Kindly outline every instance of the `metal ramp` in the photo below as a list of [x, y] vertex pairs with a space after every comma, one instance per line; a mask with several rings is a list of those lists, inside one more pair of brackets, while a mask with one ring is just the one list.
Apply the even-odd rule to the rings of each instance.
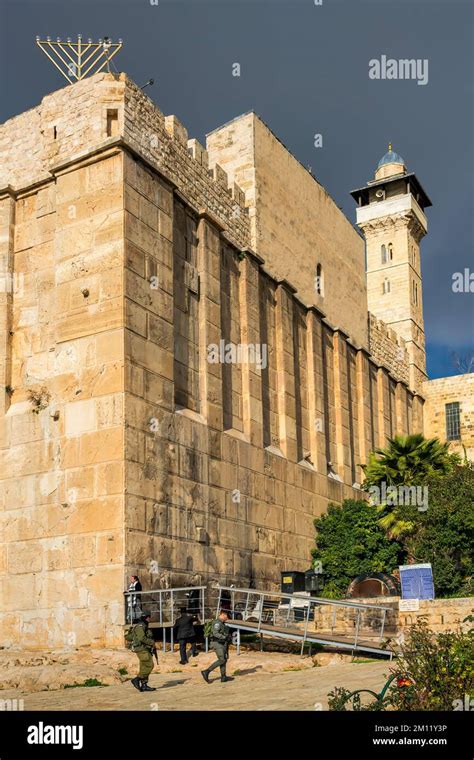
[[318, 644], [340, 650], [358, 651], [392, 657], [394, 651], [383, 647], [384, 635], [390, 630], [393, 639], [396, 635], [393, 617], [395, 613], [391, 608], [343, 600], [333, 600], [313, 597], [303, 594], [288, 594], [215, 585], [211, 587], [184, 587], [124, 593], [124, 608], [125, 626], [133, 623], [144, 610], [151, 615], [151, 628], [161, 628], [164, 652], [169, 641], [172, 651], [174, 643], [173, 627], [182, 606], [195, 615], [201, 623], [216, 616], [224, 608], [229, 614], [228, 626], [235, 632], [234, 642], [240, 654], [241, 633], [257, 634], [263, 641], [263, 636], [284, 639], [301, 643], [301, 655], [306, 645]]
[[313, 597], [302, 594], [287, 594], [221, 586], [217, 590], [216, 614], [224, 608], [230, 615], [227, 625], [236, 632], [236, 646], [239, 654], [241, 632], [260, 634], [261, 639], [266, 636], [301, 642], [301, 654], [303, 654], [305, 645], [313, 643], [354, 652], [358, 651], [381, 655], [392, 658], [394, 650], [384, 648], [384, 638], [393, 610], [387, 607], [342, 600], [333, 600]]

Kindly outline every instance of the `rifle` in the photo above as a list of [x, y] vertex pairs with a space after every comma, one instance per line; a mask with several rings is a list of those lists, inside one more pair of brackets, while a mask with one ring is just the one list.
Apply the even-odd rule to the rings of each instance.
[[157, 651], [156, 647], [157, 646], [153, 647], [153, 656], [154, 656], [156, 660], [157, 666], [159, 666], [158, 654]]

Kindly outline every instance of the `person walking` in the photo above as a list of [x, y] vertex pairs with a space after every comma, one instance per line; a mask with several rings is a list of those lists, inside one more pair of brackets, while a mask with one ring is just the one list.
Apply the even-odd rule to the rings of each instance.
[[220, 668], [221, 682], [226, 682], [234, 680], [226, 675], [226, 669], [228, 657], [228, 650], [231, 639], [231, 634], [229, 629], [225, 624], [228, 619], [228, 612], [225, 610], [221, 610], [217, 619], [213, 621], [211, 629], [211, 646], [217, 654], [217, 660], [211, 666], [200, 672], [203, 678], [209, 685], [209, 676], [212, 671], [218, 667]]
[[142, 692], [151, 691], [155, 691], [155, 688], [148, 686], [148, 678], [153, 669], [153, 653], [156, 657], [156, 644], [149, 630], [150, 613], [143, 613], [139, 622], [133, 626], [131, 633], [131, 650], [137, 655], [139, 662], [139, 671], [137, 676], [131, 680], [132, 685], [138, 690]]
[[180, 658], [180, 665], [188, 664], [187, 648], [187, 644], [191, 643], [191, 653], [193, 657], [197, 656], [196, 639], [194, 624], [197, 618], [193, 615], [187, 613], [186, 607], [182, 607], [180, 610], [180, 615], [176, 620], [174, 626], [174, 635], [179, 644]]

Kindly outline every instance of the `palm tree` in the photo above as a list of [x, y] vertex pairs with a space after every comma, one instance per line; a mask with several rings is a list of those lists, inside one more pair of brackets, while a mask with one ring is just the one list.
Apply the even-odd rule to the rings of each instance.
[[[437, 438], [425, 439], [422, 434], [413, 434], [405, 436], [396, 436], [389, 440], [386, 449], [379, 448], [370, 453], [367, 464], [362, 466], [365, 476], [363, 490], [370, 491], [375, 487], [381, 489], [384, 483], [386, 488], [393, 486], [420, 486], [426, 483], [428, 479], [450, 472], [459, 461], [459, 457], [449, 452], [449, 443], [441, 443]], [[414, 529], [413, 510], [408, 511], [404, 505], [393, 505], [379, 500], [376, 507], [381, 514], [380, 525], [393, 538], [399, 538]]]

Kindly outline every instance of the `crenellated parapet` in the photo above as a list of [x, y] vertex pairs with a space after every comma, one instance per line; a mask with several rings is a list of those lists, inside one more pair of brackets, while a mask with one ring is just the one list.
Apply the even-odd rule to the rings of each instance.
[[387, 368], [398, 380], [409, 385], [410, 373], [409, 357], [406, 345], [406, 341], [395, 331], [374, 315], [370, 313], [368, 314], [369, 334], [369, 350], [374, 361]]
[[194, 138], [189, 141], [187, 131], [175, 115], [165, 116], [142, 90], [125, 75], [99, 74], [46, 96], [39, 106], [0, 125], [0, 189], [10, 185], [15, 195], [35, 186], [54, 182], [56, 174], [72, 161], [86, 161], [90, 155], [118, 146], [132, 150], [169, 181], [170, 185], [186, 196], [196, 212], [205, 208], [215, 216], [233, 241], [242, 247], [250, 244], [249, 222], [244, 193], [235, 182], [229, 182], [226, 172], [217, 164], [209, 170], [207, 152]]

